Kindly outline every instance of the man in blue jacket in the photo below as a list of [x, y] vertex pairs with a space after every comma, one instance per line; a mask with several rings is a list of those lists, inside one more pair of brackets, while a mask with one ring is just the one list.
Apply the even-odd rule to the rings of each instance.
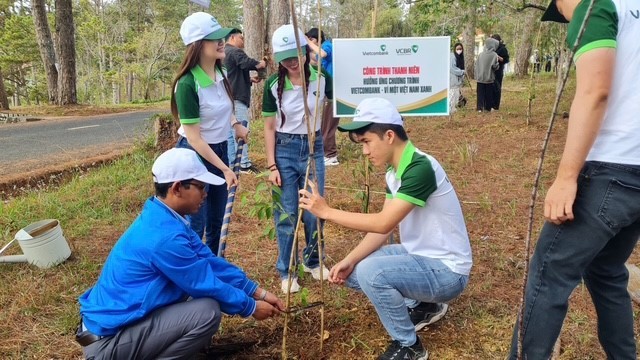
[[215, 256], [190, 227], [187, 215], [197, 212], [205, 198], [207, 184], [220, 185], [224, 180], [208, 172], [193, 150], [174, 148], [159, 156], [152, 168], [156, 195], [146, 201], [142, 212], [115, 245], [106, 261], [97, 283], [80, 297], [81, 322], [75, 338], [82, 345], [86, 359], [149, 359], [189, 359], [208, 346], [219, 325], [222, 312], [230, 315], [251, 316], [259, 320], [278, 315], [284, 308], [283, 303], [273, 294], [261, 288], [247, 277], [242, 270], [223, 259]]

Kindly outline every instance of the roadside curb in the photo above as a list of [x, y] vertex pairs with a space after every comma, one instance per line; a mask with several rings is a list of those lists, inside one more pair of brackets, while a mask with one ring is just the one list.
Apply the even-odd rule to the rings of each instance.
[[78, 161], [71, 161], [49, 169], [18, 174], [0, 180], [0, 201], [7, 201], [30, 191], [37, 190], [42, 190], [52, 186], [56, 186], [65, 183], [78, 174], [84, 174], [89, 170], [113, 163], [115, 161], [131, 153], [133, 149], [125, 149], [125, 150], [112, 154], [92, 157]]

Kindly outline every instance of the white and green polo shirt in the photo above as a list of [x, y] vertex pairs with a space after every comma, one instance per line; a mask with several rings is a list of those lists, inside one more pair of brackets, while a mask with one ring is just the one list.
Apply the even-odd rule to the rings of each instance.
[[175, 90], [175, 98], [181, 125], [178, 132], [181, 136], [185, 136], [183, 125], [199, 124], [202, 138], [209, 144], [217, 144], [227, 140], [231, 127], [231, 118], [233, 111], [233, 104], [224, 86], [222, 75], [218, 70], [216, 76], [218, 81], [212, 80], [198, 64], [178, 80]]
[[[637, 84], [640, 79], [640, 33], [640, 3], [636, 0], [603, 0], [596, 1], [575, 55], [576, 65], [580, 66], [581, 56], [586, 52], [601, 48], [615, 48], [616, 52], [613, 79], [606, 110], [601, 128], [586, 160], [635, 165], [640, 165], [640, 92]], [[582, 0], [576, 8], [568, 27], [567, 43], [569, 47], [573, 47], [589, 5], [590, 0]]]
[[[304, 120], [304, 103], [301, 101], [303, 97], [303, 90], [301, 86], [293, 85], [287, 76], [285, 80], [284, 90], [282, 96], [282, 103], [280, 104], [278, 100], [277, 90], [278, 84], [278, 74], [274, 74], [267, 81], [264, 90], [262, 116], [267, 117], [276, 116], [276, 131], [291, 134], [307, 134], [307, 126]], [[323, 102], [325, 97], [329, 99], [333, 99], [333, 90], [331, 77], [326, 74], [324, 70], [319, 75], [317, 70], [311, 67], [307, 98], [307, 102], [312, 118], [309, 120], [313, 123], [316, 110], [316, 96], [318, 89], [318, 82], [320, 82], [320, 97], [318, 103], [320, 105], [315, 131], [320, 130], [322, 120], [321, 115]], [[286, 119], [283, 127], [280, 111], [281, 109], [285, 115]]]
[[434, 157], [419, 151], [409, 140], [404, 150], [397, 169], [390, 167], [386, 173], [387, 197], [401, 199], [410, 203], [416, 205], [400, 223], [399, 227], [401, 243], [409, 253], [439, 260], [454, 272], [463, 275], [469, 275], [472, 264], [472, 255], [467, 231], [461, 207], [455, 191], [444, 170]]

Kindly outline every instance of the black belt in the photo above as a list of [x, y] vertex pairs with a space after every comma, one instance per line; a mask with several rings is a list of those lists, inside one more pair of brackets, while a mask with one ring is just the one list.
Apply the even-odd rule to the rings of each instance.
[[81, 322], [78, 327], [76, 333], [75, 339], [81, 346], [85, 347], [94, 343], [106, 337], [107, 336], [99, 336], [94, 334], [87, 330], [83, 331], [82, 328], [82, 322]]

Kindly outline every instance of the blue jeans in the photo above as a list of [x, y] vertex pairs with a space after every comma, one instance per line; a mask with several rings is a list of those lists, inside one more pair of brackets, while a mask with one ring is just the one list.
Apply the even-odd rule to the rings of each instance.
[[[228, 193], [226, 183], [221, 185], [207, 185], [207, 197], [197, 213], [192, 215], [190, 221], [191, 227], [202, 239], [205, 234], [205, 243], [211, 250], [213, 254], [217, 254], [219, 245], [222, 225], [226, 203]], [[227, 141], [216, 144], [208, 144], [211, 148], [226, 165], [228, 160], [227, 153]], [[208, 171], [224, 179], [222, 171], [200, 156]], [[185, 137], [180, 137], [176, 146], [179, 148], [186, 148], [194, 150], [190, 145]]]
[[401, 244], [383, 246], [358, 263], [345, 283], [349, 287], [364, 292], [374, 306], [383, 325], [392, 339], [398, 341], [404, 346], [412, 346], [416, 341], [416, 334], [414, 326], [409, 316], [407, 307], [415, 307], [421, 302], [440, 303], [447, 302], [459, 296], [467, 285], [468, 276], [455, 273], [439, 260], [417, 255], [410, 255]]
[[[239, 121], [249, 129], [249, 110], [247, 106], [240, 101], [236, 100], [234, 101], [235, 107], [235, 115], [238, 121]], [[233, 165], [236, 159], [237, 143], [235, 136], [235, 131], [232, 127], [227, 142], [228, 164]], [[240, 163], [241, 168], [249, 168], [252, 164], [248, 157], [248, 144], [244, 144], [242, 153], [241, 164]]]
[[[525, 298], [523, 355], [529, 360], [548, 359], [561, 329], [567, 310], [569, 296], [583, 278], [598, 314], [598, 333], [600, 342], [609, 359], [636, 359], [636, 346], [634, 338], [633, 317], [631, 300], [627, 290], [628, 274], [625, 264], [640, 236], [640, 166], [595, 162], [587, 162], [579, 175], [577, 195], [573, 208], [575, 219], [558, 226], [547, 222], [542, 229], [530, 266]], [[516, 359], [518, 333], [519, 329], [516, 322], [512, 344], [510, 359]]]
[[[299, 192], [304, 186], [305, 175], [310, 153], [308, 136], [282, 133], [276, 132], [275, 159], [281, 178], [281, 189], [280, 206], [275, 204], [274, 216], [279, 252], [276, 267], [282, 279], [288, 276], [289, 265], [298, 213]], [[306, 246], [303, 252], [303, 263], [310, 268], [315, 268], [319, 266], [318, 247], [318, 232], [323, 230], [317, 227], [317, 218], [310, 213], [305, 211], [302, 218], [304, 225], [304, 230]], [[317, 175], [317, 185], [320, 193], [324, 195], [324, 186], [325, 174], [323, 145], [321, 133], [317, 132], [314, 146]], [[273, 193], [274, 201], [277, 202], [277, 194]], [[310, 172], [310, 179], [314, 180], [313, 172]], [[298, 263], [297, 255], [294, 264]]]

